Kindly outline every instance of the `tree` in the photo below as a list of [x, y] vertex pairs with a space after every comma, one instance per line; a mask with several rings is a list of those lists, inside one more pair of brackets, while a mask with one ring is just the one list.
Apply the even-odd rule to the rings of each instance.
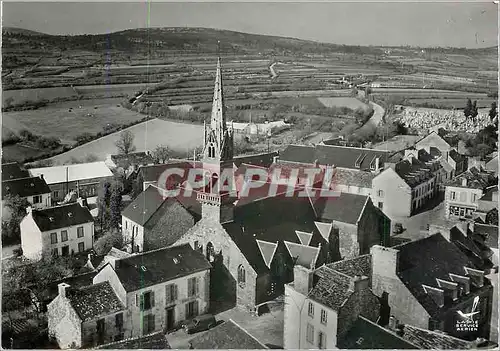
[[[30, 206], [29, 202], [24, 198], [22, 198], [17, 195], [13, 195], [7, 194], [4, 201], [4, 206], [8, 209], [10, 214], [10, 218], [2, 221], [2, 240], [4, 244], [20, 243], [21, 236], [20, 229], [20, 223], [22, 219], [26, 216], [26, 208]], [[6, 218], [5, 213], [3, 218]]]
[[474, 102], [472, 106], [471, 112], [471, 116], [474, 120], [476, 118], [478, 114], [477, 101], [478, 100], [474, 101]]
[[95, 250], [98, 255], [105, 255], [114, 247], [118, 249], [122, 249], [124, 245], [123, 235], [117, 230], [112, 230], [107, 232], [96, 241], [94, 245]]
[[168, 147], [165, 145], [159, 145], [153, 150], [152, 155], [154, 162], [158, 164], [162, 163], [166, 163], [168, 161], [170, 152]]
[[466, 107], [464, 109], [464, 114], [466, 118], [468, 118], [472, 115], [473, 111], [473, 107], [472, 102], [470, 98], [467, 99]]
[[110, 214], [109, 227], [112, 229], [117, 229], [120, 227], [121, 221], [122, 193], [121, 195], [122, 188], [122, 184], [116, 181], [111, 186], [110, 204], [109, 209], [110, 207]]
[[133, 143], [134, 143], [134, 137], [133, 133], [128, 130], [121, 132], [119, 138], [116, 142], [115, 145], [118, 149], [119, 154], [127, 155], [132, 152], [136, 149]]
[[497, 105], [496, 101], [491, 104], [491, 110], [490, 108], [489, 114], [490, 120], [492, 120], [496, 117], [498, 116]]
[[99, 185], [98, 194], [98, 198], [97, 202], [98, 206], [98, 211], [99, 219], [101, 230], [108, 228], [109, 220], [109, 210], [111, 194], [111, 184], [108, 180]]

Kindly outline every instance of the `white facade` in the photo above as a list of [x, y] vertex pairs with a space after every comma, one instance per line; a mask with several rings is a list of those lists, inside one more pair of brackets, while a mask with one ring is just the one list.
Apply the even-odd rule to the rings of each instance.
[[[133, 252], [135, 253], [143, 251], [144, 243], [144, 227], [129, 219], [122, 215], [122, 233], [125, 244], [128, 252]], [[133, 250], [131, 249], [133, 244]]]
[[462, 187], [447, 186], [445, 190], [445, 212], [446, 218], [472, 218], [473, 214], [478, 209], [479, 200], [483, 195], [483, 190], [481, 189]]
[[45, 255], [55, 255], [57, 251], [58, 256], [86, 251], [93, 247], [94, 233], [94, 223], [90, 222], [74, 226], [60, 228], [42, 232], [34, 220], [30, 211], [20, 224], [21, 234], [21, 246], [25, 257], [32, 260], [39, 260]]

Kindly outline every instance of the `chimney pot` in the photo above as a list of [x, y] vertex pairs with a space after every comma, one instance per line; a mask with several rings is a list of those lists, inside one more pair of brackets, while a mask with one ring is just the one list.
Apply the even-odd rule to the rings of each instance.
[[64, 297], [66, 297], [66, 293], [67, 289], [68, 288], [71, 286], [65, 283], [61, 283], [59, 284], [58, 285], [58, 290], [59, 296]]
[[78, 199], [77, 197], [77, 203], [82, 207], [84, 207], [83, 200], [80, 196]]

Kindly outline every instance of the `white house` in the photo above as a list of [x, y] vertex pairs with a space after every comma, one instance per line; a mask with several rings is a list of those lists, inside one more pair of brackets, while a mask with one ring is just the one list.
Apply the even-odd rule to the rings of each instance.
[[28, 201], [34, 209], [39, 209], [51, 206], [51, 190], [43, 178], [43, 176], [38, 177], [28, 177], [9, 180], [4, 180], [2, 183], [2, 202], [5, 201], [6, 195], [18, 196]]
[[87, 251], [93, 247], [94, 235], [94, 225], [93, 218], [88, 208], [84, 207], [80, 198], [77, 204], [75, 203], [38, 210], [32, 209], [30, 206], [27, 210], [28, 214], [23, 219], [20, 224], [21, 234], [21, 246], [25, 257], [32, 260], [39, 260], [45, 255], [66, 256], [75, 253]]

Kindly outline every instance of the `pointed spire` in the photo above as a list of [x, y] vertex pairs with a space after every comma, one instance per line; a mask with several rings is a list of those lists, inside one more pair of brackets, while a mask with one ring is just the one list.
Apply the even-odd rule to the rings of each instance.
[[219, 55], [217, 63], [217, 68], [215, 81], [213, 102], [211, 120], [211, 128], [215, 133], [218, 140], [218, 144], [221, 145], [225, 134], [227, 129], [225, 115], [222, 79], [221, 66], [221, 60]]

